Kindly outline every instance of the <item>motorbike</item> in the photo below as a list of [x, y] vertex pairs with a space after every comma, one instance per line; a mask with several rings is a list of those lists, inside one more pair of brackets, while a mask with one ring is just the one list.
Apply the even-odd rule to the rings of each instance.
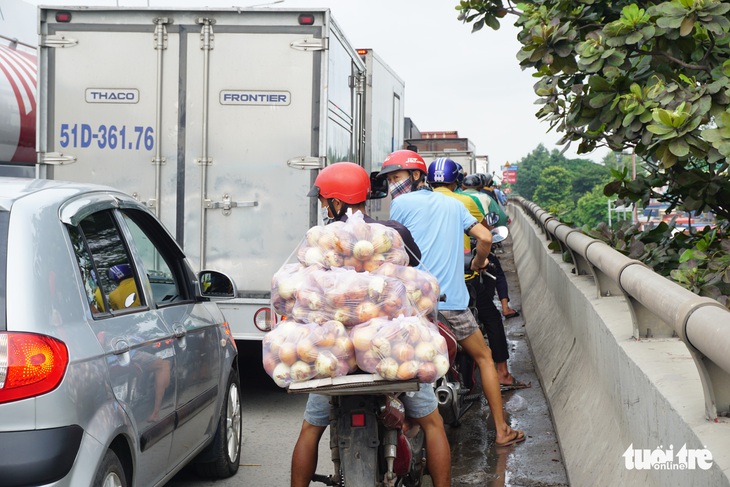
[[[334, 473], [330, 475], [314, 474], [312, 481], [330, 486], [347, 487], [420, 487], [427, 472], [425, 442], [425, 435], [418, 425], [408, 423], [403, 404], [399, 398], [401, 394], [418, 391], [418, 380], [389, 381], [376, 374], [359, 373], [335, 378], [316, 379], [288, 384], [288, 393], [314, 393], [330, 396], [330, 447]], [[461, 418], [475, 400], [483, 396], [479, 390], [475, 394], [474, 363], [470, 356], [462, 351], [444, 316], [438, 312], [437, 326], [447, 342], [449, 357], [449, 371], [434, 383], [440, 412], [446, 424], [458, 427]], [[493, 231], [493, 242], [503, 241], [507, 235], [505, 226]], [[476, 309], [471, 302], [470, 308], [476, 317]]]
[[289, 393], [316, 393], [331, 396], [330, 429], [330, 450], [335, 472], [328, 476], [315, 474], [312, 481], [331, 486], [348, 487], [421, 487], [426, 468], [425, 440], [423, 431], [416, 425], [407, 424], [403, 403], [398, 398], [401, 394], [418, 390], [419, 384], [417, 380], [401, 381], [388, 381], [375, 374], [363, 373], [334, 378], [320, 379], [291, 383], [288, 388]]
[[[439, 405], [439, 411], [445, 423], [453, 427], [458, 427], [463, 416], [476, 401], [481, 399], [482, 393], [475, 377], [476, 365], [472, 358], [462, 350], [451, 330], [448, 320], [442, 314], [438, 313], [438, 326], [442, 336], [446, 339], [449, 350], [450, 367], [446, 375], [435, 382], [435, 392]], [[509, 234], [507, 227], [502, 226], [492, 229], [492, 243], [496, 244], [505, 240]], [[469, 309], [479, 323], [478, 314], [473, 293], [470, 288]], [[465, 254], [464, 265], [465, 273], [471, 272], [471, 262], [474, 256], [473, 252]], [[496, 279], [490, 273], [483, 272], [487, 278]], [[496, 214], [494, 214], [491, 221], [496, 222]]]

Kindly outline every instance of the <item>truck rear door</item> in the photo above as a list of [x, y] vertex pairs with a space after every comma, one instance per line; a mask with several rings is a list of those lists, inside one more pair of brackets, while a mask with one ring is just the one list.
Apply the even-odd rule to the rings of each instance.
[[126, 192], [151, 206], [184, 249], [195, 269], [214, 268], [230, 274], [240, 291], [237, 299], [220, 303], [236, 339], [260, 339], [264, 334], [254, 327], [254, 317], [269, 310], [271, 277], [290, 256], [309, 227], [317, 223], [317, 201], [306, 197], [318, 170], [328, 162], [348, 160], [360, 162], [361, 134], [359, 77], [365, 66], [323, 8], [308, 14], [285, 10], [161, 11], [146, 9], [71, 9], [69, 22], [56, 20], [57, 9], [41, 8], [41, 65], [39, 149], [41, 177], [107, 184]]

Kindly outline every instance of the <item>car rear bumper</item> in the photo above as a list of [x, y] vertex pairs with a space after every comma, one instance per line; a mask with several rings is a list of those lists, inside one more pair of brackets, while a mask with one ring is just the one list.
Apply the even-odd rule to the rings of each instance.
[[72, 467], [78, 452], [83, 435], [83, 429], [79, 426], [73, 425], [64, 427], [51, 429], [8, 432], [0, 432], [0, 483], [5, 487], [10, 487], [47, 484], [59, 480], [68, 474]]

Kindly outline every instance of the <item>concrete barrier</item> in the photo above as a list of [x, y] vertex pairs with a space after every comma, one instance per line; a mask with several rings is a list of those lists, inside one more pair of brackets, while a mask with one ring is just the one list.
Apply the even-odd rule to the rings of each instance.
[[[530, 215], [520, 206], [511, 203], [508, 208], [512, 220], [511, 231], [515, 261], [520, 282], [527, 335], [540, 380], [549, 402], [571, 486], [730, 486], [730, 422], [722, 416], [709, 419], [706, 407], [707, 375], [698, 371], [696, 350], [691, 352], [680, 336], [666, 335], [667, 329], [657, 338], [644, 338], [637, 323], [646, 323], [647, 316], [637, 316], [641, 299], [626, 291], [641, 293], [646, 285], [645, 266], [623, 260], [621, 254], [611, 255], [608, 246], [559, 227], [559, 223], [541, 210]], [[717, 347], [707, 335], [713, 324], [689, 311], [686, 327], [692, 346], [713, 348], [716, 359], [709, 360], [710, 368], [722, 368], [730, 358], [730, 351]], [[727, 311], [708, 305], [705, 317], [713, 313], [715, 331], [727, 324]], [[688, 312], [679, 302], [667, 302], [668, 313]], [[560, 241], [562, 252], [555, 252], [548, 248], [550, 241]], [[670, 295], [676, 300], [683, 293], [673, 289]], [[703, 459], [692, 464], [683, 460], [694, 457]], [[571, 240], [582, 244], [574, 247], [565, 243]], [[567, 251], [573, 258], [564, 260]], [[669, 285], [680, 287], [662, 278]]]

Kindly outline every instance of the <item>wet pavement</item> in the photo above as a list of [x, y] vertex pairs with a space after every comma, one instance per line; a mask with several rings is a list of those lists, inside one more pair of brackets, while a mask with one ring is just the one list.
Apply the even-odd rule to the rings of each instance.
[[510, 425], [525, 432], [528, 440], [513, 446], [496, 448], [494, 444], [495, 434], [490, 412], [483, 397], [476, 401], [463, 417], [461, 426], [454, 428], [446, 427], [452, 451], [452, 486], [527, 487], [569, 486], [568, 480], [547, 402], [535, 371], [524, 326], [525, 319], [529, 319], [529, 312], [522, 309], [520, 288], [512, 253], [512, 240], [510, 236], [503, 244], [503, 248], [497, 253], [509, 284], [510, 306], [520, 312], [521, 316], [504, 320], [505, 330], [510, 349], [509, 369], [512, 374], [524, 382], [533, 384], [530, 388], [502, 393], [505, 409]]

